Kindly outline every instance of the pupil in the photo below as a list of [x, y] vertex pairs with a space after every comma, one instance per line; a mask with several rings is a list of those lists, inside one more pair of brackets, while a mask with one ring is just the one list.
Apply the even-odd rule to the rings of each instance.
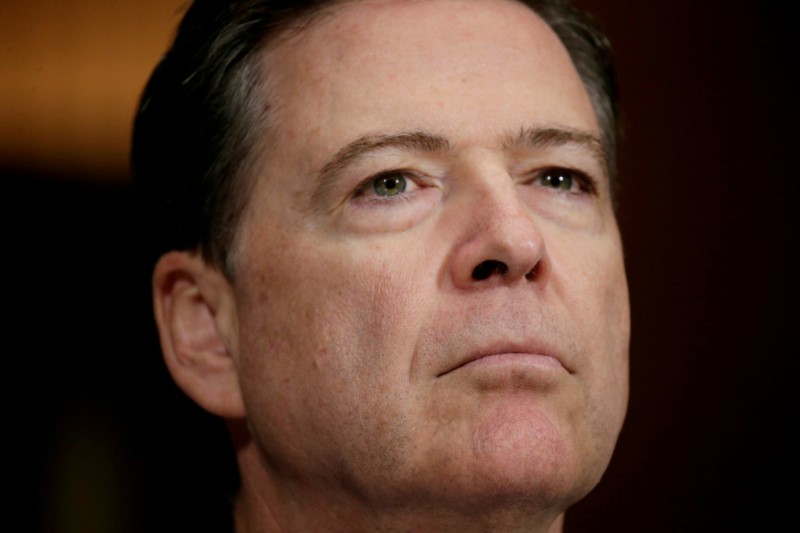
[[554, 188], [563, 190], [567, 190], [571, 189], [572, 185], [572, 178], [569, 172], [561, 170], [562, 171], [553, 171], [545, 177], [545, 181]]

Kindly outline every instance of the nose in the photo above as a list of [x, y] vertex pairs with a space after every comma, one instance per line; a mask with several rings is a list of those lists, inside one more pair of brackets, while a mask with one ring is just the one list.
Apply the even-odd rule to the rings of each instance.
[[467, 289], [517, 283], [545, 284], [549, 276], [549, 262], [543, 236], [532, 214], [519, 197], [516, 187], [510, 182], [475, 192], [469, 202], [463, 206], [459, 219], [464, 230], [460, 235], [451, 257], [450, 271], [454, 285], [462, 289]]

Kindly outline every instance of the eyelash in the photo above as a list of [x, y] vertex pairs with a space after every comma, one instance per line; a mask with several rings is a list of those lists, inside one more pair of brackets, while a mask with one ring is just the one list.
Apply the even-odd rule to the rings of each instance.
[[[420, 177], [415, 173], [406, 169], [391, 169], [374, 174], [362, 181], [354, 191], [351, 197], [355, 199], [360, 197], [363, 201], [376, 202], [386, 202], [402, 200], [408, 200], [408, 193], [404, 190], [393, 196], [381, 196], [374, 193], [373, 188], [376, 181], [384, 177], [401, 176], [407, 180], [407, 185], [411, 184], [419, 188]], [[531, 178], [523, 183], [536, 184], [549, 173], [568, 173], [575, 182], [579, 191], [562, 191], [554, 187], [547, 187], [542, 183], [542, 188], [551, 188], [556, 192], [566, 194], [597, 194], [597, 181], [587, 173], [573, 168], [562, 166], [551, 166], [534, 171], [530, 174]]]

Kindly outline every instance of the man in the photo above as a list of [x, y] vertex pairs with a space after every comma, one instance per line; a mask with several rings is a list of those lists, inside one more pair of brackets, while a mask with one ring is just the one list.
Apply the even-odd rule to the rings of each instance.
[[562, 1], [522, 3], [512, 0], [353, 0], [340, 2], [196, 1], [184, 18], [174, 45], [155, 72], [143, 97], [136, 126], [133, 160], [137, 181], [154, 206], [164, 239], [153, 277], [155, 314], [167, 367], [182, 390], [204, 408], [226, 420], [235, 445], [242, 483], [234, 513], [238, 531], [561, 531], [565, 511], [598, 484], [611, 456], [626, 411], [629, 309], [620, 238], [613, 207], [615, 105], [604, 39]]

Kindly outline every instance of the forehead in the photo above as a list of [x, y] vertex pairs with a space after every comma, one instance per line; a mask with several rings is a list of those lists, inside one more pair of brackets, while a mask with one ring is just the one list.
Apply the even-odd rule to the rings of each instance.
[[[311, 130], [324, 127], [334, 131], [344, 115], [347, 128], [368, 131], [385, 128], [441, 128], [443, 116], [452, 121], [459, 111], [470, 109], [479, 114], [451, 125], [462, 135], [487, 133], [474, 131], [476, 126], [529, 126], [533, 124], [511, 124], [514, 107], [538, 101], [550, 109], [526, 120], [586, 128], [586, 114], [594, 121], [590, 101], [565, 49], [546, 23], [527, 7], [511, 0], [363, 0], [338, 4], [312, 21], [308, 28], [276, 43], [267, 54], [272, 108], [282, 126], [298, 126], [305, 131], [284, 131], [280, 134], [308, 136]], [[568, 105], [550, 105], [546, 102], [568, 102]]]

